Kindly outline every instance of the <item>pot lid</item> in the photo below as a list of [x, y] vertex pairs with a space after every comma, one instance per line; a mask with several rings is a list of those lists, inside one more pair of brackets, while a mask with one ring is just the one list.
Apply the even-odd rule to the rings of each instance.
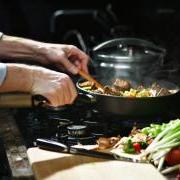
[[165, 56], [166, 51], [162, 48], [158, 46], [157, 46], [151, 42], [142, 39], [130, 38], [117, 38], [119, 39], [115, 39], [107, 41], [93, 48], [93, 55], [96, 61], [103, 61], [128, 62], [148, 62], [158, 58], [158, 57], [162, 57]]

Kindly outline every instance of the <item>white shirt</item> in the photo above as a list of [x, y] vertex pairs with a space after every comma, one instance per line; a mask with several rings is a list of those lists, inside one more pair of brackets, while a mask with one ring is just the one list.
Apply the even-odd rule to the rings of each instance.
[[7, 72], [7, 65], [4, 63], [0, 63], [0, 85], [2, 85], [5, 79]]
[[2, 38], [3, 34], [4, 33], [0, 32], [0, 41]]
[[[0, 63], [0, 84], [1, 86], [4, 81], [7, 73], [7, 65], [3, 63]], [[2, 31], [1, 33], [0, 31], [0, 41], [3, 35]]]

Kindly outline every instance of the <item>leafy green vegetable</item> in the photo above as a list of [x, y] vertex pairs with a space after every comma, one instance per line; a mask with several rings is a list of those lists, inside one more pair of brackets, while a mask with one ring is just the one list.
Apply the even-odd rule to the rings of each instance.
[[147, 143], [147, 142], [142, 141], [141, 143], [140, 141], [141, 148], [144, 149], [146, 148], [148, 144]]
[[166, 129], [168, 127], [175, 123], [175, 121], [178, 121], [176, 120], [172, 120], [168, 123], [158, 124], [150, 124], [150, 126], [148, 127], [146, 127], [142, 129], [141, 130], [142, 133], [147, 135], [153, 138], [154, 138], [160, 133]]
[[131, 139], [128, 139], [126, 143], [125, 143], [123, 147], [123, 151], [126, 153], [131, 153], [129, 154], [134, 153], [135, 153], [135, 150]]

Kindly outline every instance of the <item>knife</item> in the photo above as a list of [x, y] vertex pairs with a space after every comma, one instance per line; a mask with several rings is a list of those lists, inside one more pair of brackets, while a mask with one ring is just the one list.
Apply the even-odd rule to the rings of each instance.
[[76, 155], [81, 155], [98, 158], [112, 160], [116, 160], [129, 162], [140, 163], [146, 163], [145, 161], [141, 161], [136, 159], [120, 156], [114, 155], [116, 154], [101, 152], [92, 150], [88, 150], [83, 148], [78, 148], [70, 146], [68, 146], [59, 142], [53, 140], [47, 139], [42, 139], [40, 138], [36, 140], [36, 144], [39, 148], [53, 151], [58, 152], [67, 153]]

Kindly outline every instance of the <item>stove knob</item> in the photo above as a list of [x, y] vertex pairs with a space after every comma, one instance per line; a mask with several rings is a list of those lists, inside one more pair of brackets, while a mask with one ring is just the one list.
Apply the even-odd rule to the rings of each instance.
[[81, 137], [86, 135], [87, 133], [87, 126], [83, 125], [72, 125], [67, 127], [68, 135], [72, 137]]

